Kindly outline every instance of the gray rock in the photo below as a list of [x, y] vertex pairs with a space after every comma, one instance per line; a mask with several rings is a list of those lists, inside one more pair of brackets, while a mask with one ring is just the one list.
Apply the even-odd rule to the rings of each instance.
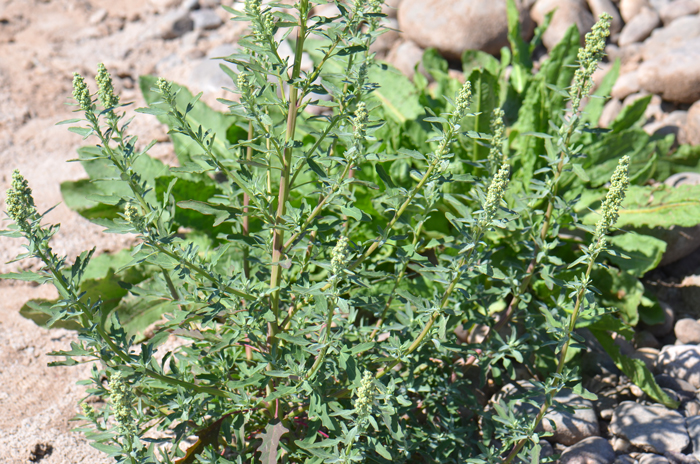
[[639, 92], [641, 88], [639, 82], [638, 76], [636, 70], [631, 72], [620, 75], [614, 85], [611, 91], [611, 96], [616, 99], [623, 100], [630, 95]]
[[[550, 410], [539, 425], [537, 430], [553, 433], [547, 440], [569, 446], [577, 443], [586, 438], [600, 435], [600, 431], [595, 410], [592, 403], [568, 390], [563, 390], [554, 398], [557, 403], [573, 408], [574, 412]], [[533, 416], [537, 414], [538, 408], [528, 402], [517, 406], [518, 411]], [[511, 396], [519, 390], [510, 383], [502, 389], [500, 396]], [[521, 381], [518, 388], [528, 390], [535, 388], [528, 382]], [[536, 403], [543, 403], [544, 397], [537, 397], [533, 398]]]
[[638, 74], [640, 86], [648, 92], [660, 95], [664, 100], [676, 103], [693, 103], [700, 99], [700, 36], [687, 40], [677, 47], [672, 49], [666, 49], [665, 53], [641, 64], [638, 70]]
[[[459, 59], [463, 51], [470, 49], [480, 50], [493, 54], [498, 54], [501, 48], [508, 45], [507, 34], [506, 0], [497, 0], [486, 2], [479, 0], [403, 0], [398, 11], [398, 21], [403, 34], [422, 48], [435, 47], [443, 56], [453, 59]], [[520, 18], [524, 37], [530, 36], [533, 29], [528, 13], [529, 4], [522, 0], [516, 0], [521, 12]]]
[[667, 345], [661, 351], [657, 359], [656, 368], [659, 373], [668, 375], [675, 378], [686, 381], [696, 388], [700, 387], [700, 347], [693, 345]]
[[[664, 113], [659, 110], [658, 120], [644, 125], [644, 130], [650, 135], [655, 135], [663, 137], [670, 134], [674, 135], [675, 139], [680, 142], [682, 128], [685, 126], [687, 119], [687, 111], [677, 110], [670, 113]], [[647, 109], [652, 113], [655, 109]]]
[[387, 30], [378, 37], [372, 45], [370, 45], [370, 52], [378, 53], [382, 59], [389, 52], [396, 42], [400, 40], [400, 34], [398, 31], [399, 27], [397, 19], [389, 18], [385, 23]]
[[670, 461], [666, 458], [657, 454], [644, 453], [638, 457], [638, 464], [670, 464]]
[[632, 18], [623, 28], [618, 39], [618, 46], [624, 47], [630, 44], [642, 41], [649, 37], [653, 30], [657, 28], [661, 23], [658, 13], [652, 8], [643, 8], [639, 13]]
[[581, 34], [581, 40], [583, 44], [585, 34], [590, 31], [595, 22], [595, 20], [582, 0], [537, 0], [531, 11], [532, 19], [538, 24], [542, 24], [547, 14], [556, 9], [549, 26], [542, 38], [544, 44], [548, 50], [551, 50], [562, 38], [568, 29], [572, 24], [576, 24]]
[[652, 334], [646, 330], [642, 330], [635, 333], [635, 345], [639, 348], [653, 348], [660, 349], [661, 345], [656, 337]]
[[694, 319], [688, 318], [684, 318], [677, 321], [674, 328], [674, 332], [678, 340], [683, 344], [696, 344], [700, 343], [700, 323]]
[[652, 32], [651, 36], [644, 42], [642, 51], [644, 61], [649, 61], [667, 53], [670, 50], [680, 47], [687, 41], [700, 36], [700, 16], [685, 16], [675, 20], [668, 27], [659, 28]]
[[663, 456], [672, 464], [698, 464], [698, 459], [691, 455], [686, 455], [681, 453], [675, 452], [668, 452]]
[[190, 17], [188, 11], [177, 10], [179, 11], [170, 11], [161, 17], [158, 22], [158, 30], [161, 38], [167, 40], [178, 38], [194, 29], [194, 22]]
[[680, 406], [679, 410], [685, 417], [689, 417], [698, 416], [700, 413], [700, 402], [693, 400], [689, 401], [683, 401]]
[[631, 443], [626, 439], [622, 437], [614, 437], [612, 440], [612, 447], [615, 453], [622, 454], [628, 453], [632, 448]]
[[618, 10], [614, 3], [610, 0], [587, 0], [588, 5], [594, 17], [597, 18], [604, 12], [609, 14], [612, 18], [610, 29], [611, 36], [613, 36], [620, 32], [623, 26], [622, 19]]
[[693, 455], [700, 460], [700, 416], [696, 416], [692, 417], [688, 417], [686, 420], [686, 425], [688, 433], [689, 434], [693, 449]]
[[672, 22], [676, 19], [682, 17], [697, 14], [700, 10], [700, 4], [694, 0], [676, 0], [659, 9], [659, 15], [664, 25], [670, 24]]
[[664, 184], [674, 186], [674, 187], [682, 185], [700, 185], [700, 174], [692, 172], [684, 172], [682, 173], [677, 173], [667, 178], [664, 182]]
[[647, 0], [621, 0], [619, 3], [619, 7], [622, 18], [626, 23], [631, 21], [643, 8], [651, 6]]
[[644, 362], [648, 369], [653, 372], [656, 361], [659, 354], [659, 349], [644, 347], [646, 348], [640, 348], [629, 356], [633, 359], [638, 359]]
[[668, 451], [682, 451], [689, 443], [688, 433], [685, 426], [685, 419], [678, 413], [659, 405], [648, 406], [629, 401], [624, 401], [616, 408], [614, 416], [610, 426], [610, 431], [615, 435], [624, 437], [633, 445], [645, 451], [662, 454]]
[[589, 437], [575, 444], [564, 451], [561, 456], [559, 462], [561, 464], [612, 464], [615, 460], [616, 456], [612, 446], [604, 438], [598, 437]]
[[629, 455], [619, 455], [621, 456], [617, 456], [613, 464], [637, 464], [637, 461]]
[[190, 12], [190, 16], [193, 21], [194, 29], [198, 29], [209, 30], [216, 29], [222, 25], [223, 21], [213, 9], [206, 8], [204, 9], [195, 10]]
[[686, 123], [683, 130], [685, 141], [693, 145], [700, 145], [700, 101], [693, 103], [688, 110]]
[[675, 0], [648, 0], [649, 4], [658, 12], [659, 11]]

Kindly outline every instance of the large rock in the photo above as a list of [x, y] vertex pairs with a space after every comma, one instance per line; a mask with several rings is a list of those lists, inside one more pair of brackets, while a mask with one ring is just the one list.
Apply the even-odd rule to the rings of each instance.
[[672, 49], [666, 49], [666, 52], [641, 64], [638, 70], [639, 83], [642, 89], [661, 96], [664, 100], [676, 103], [693, 103], [700, 99], [700, 37], [695, 37]]
[[700, 347], [696, 345], [667, 345], [661, 351], [657, 358], [656, 367], [657, 372], [688, 382], [696, 388], [700, 388]]
[[671, 50], [681, 46], [688, 40], [700, 36], [700, 16], [686, 16], [677, 19], [666, 27], [656, 29], [644, 43], [642, 52], [644, 61], [649, 61], [659, 57], [667, 53]]
[[669, 452], [680, 452], [687, 447], [690, 441], [683, 416], [660, 405], [644, 405], [626, 400], [617, 407], [610, 425], [610, 431], [615, 435], [625, 437], [633, 445], [647, 452], [662, 454]]
[[688, 318], [684, 318], [677, 321], [674, 328], [675, 335], [678, 341], [683, 344], [696, 344], [700, 343], [700, 323], [694, 319]]
[[658, 13], [653, 8], [645, 7], [626, 24], [622, 30], [618, 39], [618, 46], [624, 47], [630, 44], [643, 41], [650, 36], [650, 35], [661, 23]]
[[563, 452], [559, 461], [560, 464], [612, 464], [615, 460], [616, 456], [615, 452], [610, 444], [606, 439], [599, 437], [589, 437], [570, 447]]
[[157, 25], [159, 35], [162, 39], [169, 40], [177, 38], [193, 30], [194, 28], [194, 21], [190, 16], [188, 11], [184, 10], [175, 10], [167, 13], [160, 18]]
[[542, 38], [544, 44], [548, 50], [551, 50], [562, 38], [571, 25], [576, 24], [581, 34], [581, 43], [584, 42], [585, 34], [590, 31], [595, 22], [593, 17], [582, 0], [537, 0], [531, 11], [532, 19], [538, 24], [542, 24], [547, 14], [556, 9], [550, 24]]
[[670, 3], [659, 10], [659, 15], [664, 25], [668, 25], [669, 24], [678, 18], [685, 16], [694, 15], [700, 11], [700, 3], [695, 0], [675, 0], [674, 2]]
[[693, 417], [688, 417], [686, 420], [686, 426], [689, 434], [693, 449], [693, 454], [700, 462], [700, 416], [695, 416]]
[[637, 72], [633, 71], [631, 72], [620, 75], [616, 81], [611, 91], [611, 96], [616, 99], [623, 100], [630, 95], [640, 91], [640, 86]]
[[588, 5], [595, 18], [599, 18], [602, 13], [608, 13], [612, 18], [610, 29], [611, 36], [613, 36], [620, 32], [623, 26], [622, 19], [618, 10], [614, 3], [610, 0], [587, 0]]
[[619, 7], [622, 18], [626, 23], [631, 21], [643, 8], [651, 6], [647, 0], [621, 0], [619, 3]]
[[[423, 48], [435, 47], [444, 56], [451, 59], [460, 59], [463, 51], [470, 49], [480, 50], [493, 54], [499, 53], [502, 47], [508, 46], [506, 4], [506, 0], [494, 0], [487, 2], [480, 0], [403, 0], [399, 7], [398, 14], [399, 25], [405, 36]], [[516, 0], [521, 13], [520, 17], [523, 33], [526, 37], [532, 34], [533, 27], [528, 14], [529, 0]]]

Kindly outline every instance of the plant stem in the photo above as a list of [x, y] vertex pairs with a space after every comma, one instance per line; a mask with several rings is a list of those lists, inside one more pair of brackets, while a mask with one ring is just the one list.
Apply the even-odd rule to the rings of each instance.
[[270, 334], [273, 339], [278, 330], [279, 305], [281, 274], [281, 267], [280, 262], [283, 256], [284, 229], [281, 227], [286, 210], [286, 205], [289, 194], [289, 184], [291, 172], [293, 143], [295, 134], [298, 108], [297, 102], [298, 92], [296, 80], [299, 78], [304, 42], [306, 34], [306, 25], [309, 7], [308, 0], [301, 0], [299, 7], [299, 20], [294, 65], [291, 78], [292, 82], [289, 91], [289, 102], [284, 155], [278, 195], [278, 205], [273, 236], [272, 267], [271, 272], [270, 287], [273, 291], [271, 298], [271, 309], [276, 319], [270, 324]]
[[[249, 224], [248, 207], [250, 202], [250, 198], [247, 192], [244, 192], [243, 202], [244, 206], [243, 211], [244, 214], [242, 227], [243, 235], [248, 237], [250, 228]], [[243, 265], [244, 275], [246, 279], [250, 279], [250, 269], [248, 257], [249, 257], [249, 249], [246, 245], [243, 250]], [[253, 137], [253, 125], [252, 121], [249, 121], [247, 140], [250, 141]], [[252, 146], [249, 145], [246, 150], [246, 161], [252, 161], [252, 155], [253, 151]]]

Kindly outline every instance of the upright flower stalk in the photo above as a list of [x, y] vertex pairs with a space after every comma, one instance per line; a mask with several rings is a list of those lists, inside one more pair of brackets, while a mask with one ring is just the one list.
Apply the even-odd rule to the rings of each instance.
[[[620, 160], [611, 180], [611, 185], [602, 206], [601, 217], [597, 223], [595, 232], [589, 247], [583, 249], [584, 256], [572, 265], [582, 262], [586, 263], [586, 270], [574, 285], [576, 297], [573, 309], [565, 326], [564, 334], [560, 342], [558, 364], [552, 387], [556, 389], [560, 386], [563, 370], [565, 366], [567, 353], [578, 318], [581, 312], [590, 283], [590, 276], [598, 256], [606, 248], [606, 236], [615, 225], [619, 217], [619, 210], [624, 199], [629, 185], [629, 168], [630, 160], [628, 156], [624, 156]], [[551, 406], [554, 395], [546, 394], [544, 403], [534, 421], [533, 430], [538, 426]], [[504, 460], [504, 464], [509, 464], [518, 454], [522, 448], [527, 442], [529, 438], [524, 438], [515, 446]]]

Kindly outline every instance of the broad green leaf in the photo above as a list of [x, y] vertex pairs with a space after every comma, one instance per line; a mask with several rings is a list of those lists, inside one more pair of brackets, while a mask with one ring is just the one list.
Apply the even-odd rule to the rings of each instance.
[[274, 425], [270, 424], [266, 426], [265, 431], [261, 436], [262, 441], [258, 449], [261, 454], [260, 459], [263, 464], [275, 464], [278, 462], [277, 457], [280, 438], [289, 431], [280, 421]]
[[[700, 224], [700, 185], [683, 185], [676, 187], [661, 184], [653, 186], [630, 186], [622, 206], [617, 224], [617, 228], [639, 228], [643, 227], [652, 228], [658, 227], [669, 228], [673, 226], [690, 227]], [[595, 224], [600, 217], [598, 212], [602, 201], [607, 193], [605, 189], [585, 191], [575, 209], [580, 212], [584, 212], [589, 207], [597, 212], [590, 212], [583, 217], [583, 223], [588, 224]]]
[[641, 121], [647, 107], [651, 100], [652, 95], [646, 96], [636, 100], [631, 104], [623, 108], [613, 122], [611, 123], [610, 128], [613, 132], [618, 132], [630, 128]]
[[647, 272], [655, 268], [659, 264], [667, 246], [665, 242], [651, 236], [632, 232], [608, 237], [607, 240], [612, 249], [627, 255], [630, 259], [625, 259], [621, 257], [611, 255], [607, 259], [619, 268], [636, 277], [640, 278]]
[[613, 307], [617, 309], [622, 317], [629, 325], [636, 326], [639, 320], [638, 309], [644, 294], [644, 288], [641, 282], [635, 277], [625, 271], [621, 271], [611, 267], [607, 268], [600, 267], [593, 270], [591, 275], [592, 285], [602, 293], [597, 298], [600, 305], [604, 307]]
[[489, 54], [478, 50], [465, 50], [463, 53], [461, 58], [463, 71], [464, 75], [468, 76], [476, 69], [480, 69], [488, 71], [491, 75], [498, 76], [499, 74], [500, 64], [498, 60]]
[[[466, 131], [473, 131], [481, 133], [490, 133], [490, 127], [492, 112], [498, 105], [498, 80], [487, 70], [474, 69], [468, 77], [472, 88], [472, 102], [469, 110], [476, 116], [466, 118], [463, 123], [462, 128]], [[471, 148], [471, 155], [473, 160], [482, 160], [487, 159], [489, 151], [488, 147], [481, 144], [476, 140], [472, 140], [470, 144]]]

